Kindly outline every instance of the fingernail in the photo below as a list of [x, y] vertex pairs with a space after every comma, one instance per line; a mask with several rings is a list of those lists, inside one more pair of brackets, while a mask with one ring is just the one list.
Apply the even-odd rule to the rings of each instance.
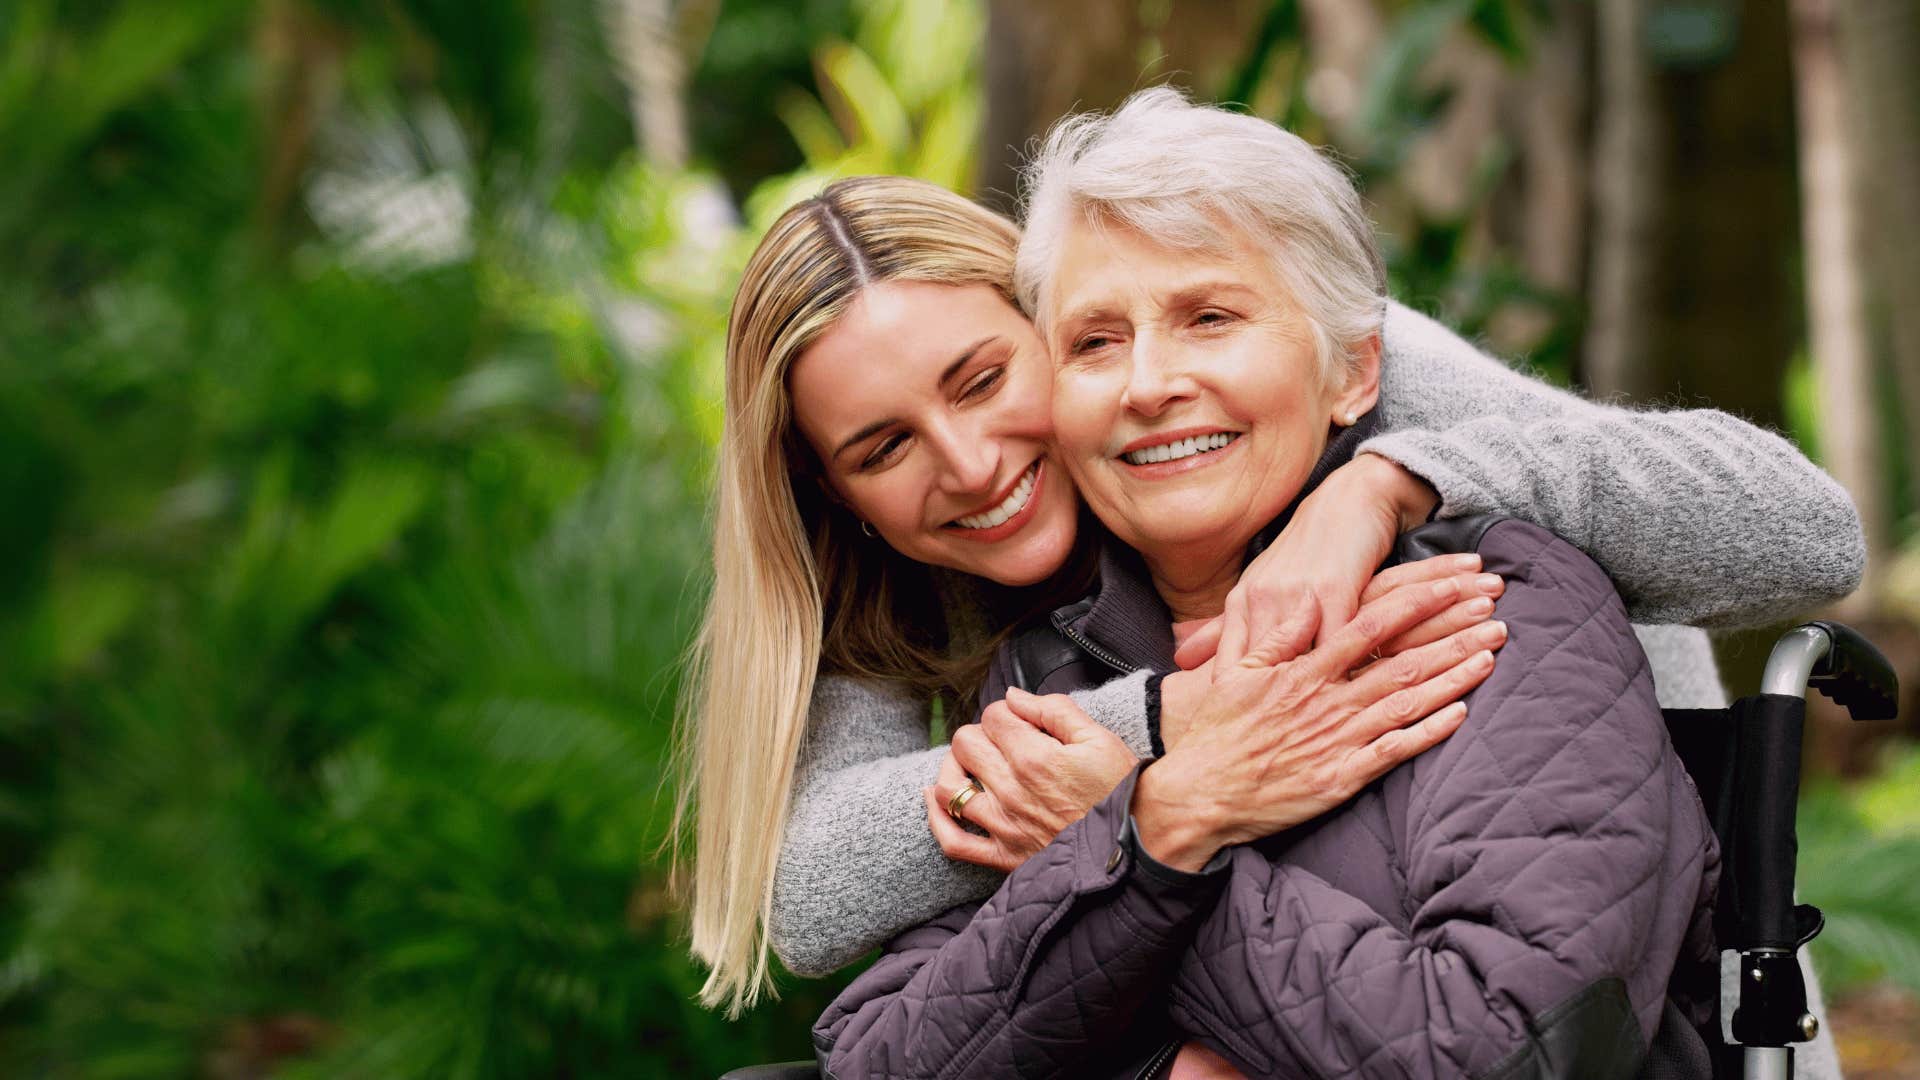
[[1471, 661], [1474, 671], [1490, 669], [1494, 662], [1493, 653], [1483, 650], [1475, 655]]
[[1031, 694], [1018, 686], [1010, 686], [1007, 691], [1007, 696], [1012, 697], [1016, 695], [1023, 697], [1031, 697]]
[[1477, 575], [1474, 579], [1474, 586], [1483, 592], [1492, 593], [1503, 589], [1503, 579], [1497, 574], [1488, 573]]
[[1492, 612], [1494, 608], [1494, 602], [1491, 598], [1481, 597], [1468, 602], [1466, 609], [1469, 614], [1483, 616]]
[[1501, 621], [1493, 621], [1482, 625], [1480, 629], [1480, 635], [1484, 640], [1495, 641], [1504, 640], [1507, 635], [1507, 625]]
[[1452, 556], [1451, 566], [1460, 571], [1471, 571], [1479, 569], [1482, 564], [1481, 558], [1476, 552]]
[[1438, 597], [1447, 597], [1457, 594], [1459, 584], [1453, 579], [1443, 579], [1432, 584], [1431, 589], [1432, 595]]

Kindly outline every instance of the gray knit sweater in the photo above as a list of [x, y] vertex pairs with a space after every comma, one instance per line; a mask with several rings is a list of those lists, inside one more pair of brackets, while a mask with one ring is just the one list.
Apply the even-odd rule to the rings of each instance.
[[[1441, 496], [1440, 517], [1495, 512], [1539, 523], [1586, 551], [1610, 572], [1636, 623], [1664, 707], [1707, 708], [1726, 702], [1703, 627], [1775, 622], [1853, 591], [1864, 569], [1864, 541], [1857, 515], [1845, 491], [1781, 438], [1719, 411], [1640, 412], [1589, 402], [1513, 371], [1423, 315], [1395, 303], [1384, 322], [1380, 409], [1382, 432], [1359, 449], [1387, 456], [1428, 481]], [[774, 887], [770, 933], [776, 954], [798, 974], [823, 974], [849, 963], [895, 934], [951, 907], [990, 895], [1001, 875], [945, 858], [926, 827], [921, 789], [933, 781], [946, 748], [930, 745], [928, 705], [887, 689], [827, 676], [816, 687]], [[1142, 673], [1075, 695], [1082, 708], [1145, 757], [1148, 753]], [[1830, 1048], [1817, 1045], [1800, 1056], [1810, 1065]]]

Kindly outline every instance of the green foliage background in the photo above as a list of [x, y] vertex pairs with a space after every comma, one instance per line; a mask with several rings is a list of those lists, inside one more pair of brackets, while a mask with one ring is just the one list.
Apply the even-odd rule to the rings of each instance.
[[[761, 225], [828, 174], [904, 171], [964, 187], [982, 104], [977, 55], [981, 10], [962, 0], [741, 0], [717, 11], [688, 98], [700, 167], [664, 170], [635, 156], [623, 87], [592, 0], [180, 2], [16, 0], [0, 9], [0, 847], [0, 1075], [48, 1077], [694, 1075], [805, 1053], [804, 1030], [838, 983], [790, 984], [786, 998], [732, 1024], [692, 1003], [699, 982], [665, 886], [666, 764], [678, 660], [703, 592], [705, 478], [717, 431], [717, 368], [731, 283]], [[1470, 20], [1503, 47], [1524, 48], [1501, 3], [1410, 5], [1369, 101], [1381, 135], [1361, 175], [1389, 176], [1405, 141], [1436, 108], [1409, 80], [1445, 20]], [[1526, 282], [1462, 262], [1458, 222], [1421, 222], [1394, 258], [1400, 287], [1439, 297], [1466, 326]], [[1297, 27], [1281, 2], [1228, 92], [1312, 130], [1298, 94]], [[1839, 864], [1830, 879], [1863, 883], [1854, 954], [1882, 957], [1915, 941], [1881, 890]], [[1833, 836], [1911, 840], [1911, 818], [1854, 819], [1860, 800], [1823, 794]]]

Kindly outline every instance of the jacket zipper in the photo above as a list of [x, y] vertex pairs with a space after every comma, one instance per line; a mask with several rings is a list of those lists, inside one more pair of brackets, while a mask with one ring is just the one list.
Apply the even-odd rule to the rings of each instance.
[[1056, 630], [1078, 647], [1122, 675], [1132, 674], [1140, 670], [1126, 663], [1110, 652], [1092, 642], [1076, 630], [1067, 625], [1065, 620], [1055, 618], [1054, 623]]
[[1179, 1049], [1181, 1044], [1177, 1038], [1166, 1043], [1152, 1056], [1135, 1076], [1134, 1080], [1153, 1080], [1162, 1075], [1162, 1068], [1168, 1064]]
[[[1126, 663], [1109, 651], [1094, 643], [1069, 625], [1066, 619], [1057, 617], [1052, 620], [1056, 630], [1077, 647], [1123, 676], [1141, 670]], [[1134, 1080], [1154, 1080], [1163, 1075], [1163, 1070], [1177, 1053], [1182, 1043], [1177, 1038], [1169, 1041], [1154, 1053], [1136, 1074]]]

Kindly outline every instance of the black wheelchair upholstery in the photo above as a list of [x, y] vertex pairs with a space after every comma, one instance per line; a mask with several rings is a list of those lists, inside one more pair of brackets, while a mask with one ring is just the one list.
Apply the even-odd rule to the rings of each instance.
[[[1893, 719], [1898, 709], [1898, 684], [1890, 665], [1874, 646], [1846, 625], [1813, 621], [1790, 630], [1777, 641], [1763, 675], [1761, 690], [1722, 710], [1666, 710], [1668, 733], [1703, 799], [1722, 851], [1722, 876], [1714, 917], [1720, 948], [1740, 953], [1738, 1001], [1730, 1026], [1736, 1042], [1724, 1045], [1718, 1015], [1702, 1034], [1713, 1058], [1709, 1066], [1683, 1055], [1663, 1055], [1659, 1037], [1641, 1075], [1656, 1080], [1702, 1079], [1791, 1080], [1794, 1046], [1818, 1035], [1819, 1021], [1809, 1010], [1797, 951], [1821, 931], [1822, 917], [1817, 908], [1793, 902], [1797, 839], [1795, 828], [1807, 692], [1814, 689], [1843, 706], [1856, 721]], [[745, 1067], [728, 1072], [720, 1080], [819, 1080], [814, 1061]], [[1665, 1023], [1685, 1023], [1670, 1005]]]

